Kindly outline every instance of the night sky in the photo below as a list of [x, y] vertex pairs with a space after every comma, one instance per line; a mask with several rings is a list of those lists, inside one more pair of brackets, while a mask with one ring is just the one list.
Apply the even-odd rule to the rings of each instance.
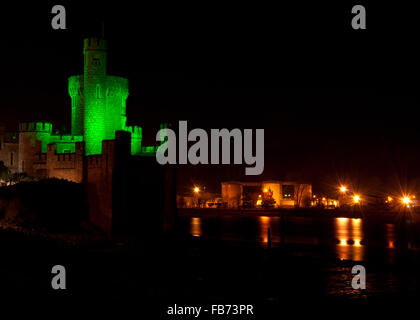
[[[105, 37], [108, 41], [108, 73], [128, 77], [130, 84], [130, 95], [126, 104], [130, 123], [143, 126], [146, 143], [152, 144], [160, 122], [189, 120], [189, 128], [265, 128], [265, 173], [259, 179], [296, 179], [312, 182], [315, 190], [327, 191], [341, 180], [367, 192], [386, 191], [381, 189], [420, 188], [420, 145], [418, 79], [419, 52], [415, 32], [418, 28], [414, 10], [405, 5], [367, 4], [367, 30], [355, 31], [350, 27], [352, 3], [327, 3], [283, 5], [249, 3], [230, 7], [210, 3], [192, 6], [168, 5], [163, 3], [128, 5], [121, 2], [80, 4], [61, 2], [67, 9], [67, 30], [54, 30], [50, 27], [52, 6], [57, 3], [3, 6], [0, 24], [2, 35], [0, 91], [2, 96], [0, 121], [13, 130], [21, 120], [46, 120], [70, 128], [70, 101], [67, 91], [67, 76], [82, 73], [82, 41], [84, 37], [100, 35], [102, 21], [105, 26]], [[186, 189], [195, 183], [208, 186], [209, 190], [217, 192], [222, 180], [245, 180], [243, 167], [186, 166], [181, 168], [180, 187]]]

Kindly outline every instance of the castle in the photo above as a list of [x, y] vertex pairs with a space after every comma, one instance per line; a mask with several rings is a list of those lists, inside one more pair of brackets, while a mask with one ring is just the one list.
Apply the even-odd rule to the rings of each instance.
[[[68, 77], [68, 91], [71, 98], [71, 134], [54, 133], [52, 124], [48, 122], [30, 122], [20, 123], [17, 133], [0, 133], [0, 160], [14, 173], [26, 173], [30, 176], [38, 178], [60, 178], [79, 183], [84, 183], [87, 187], [90, 221], [109, 233], [115, 229], [115, 220], [120, 218], [115, 216], [115, 212], [128, 209], [129, 203], [128, 195], [116, 194], [116, 188], [123, 188], [135, 182], [124, 176], [131, 165], [135, 173], [130, 175], [139, 179], [152, 178], [153, 169], [163, 171], [156, 166], [155, 154], [158, 146], [142, 146], [142, 128], [138, 126], [127, 126], [126, 103], [129, 92], [127, 79], [107, 74], [107, 48], [105, 39], [95, 38], [84, 39], [83, 55], [84, 59], [84, 74]], [[140, 172], [138, 166], [147, 168]], [[116, 181], [121, 182], [117, 187]]]

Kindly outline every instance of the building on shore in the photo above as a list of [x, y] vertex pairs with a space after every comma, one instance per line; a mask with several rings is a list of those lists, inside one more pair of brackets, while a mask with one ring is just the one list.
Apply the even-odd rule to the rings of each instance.
[[279, 208], [308, 207], [311, 205], [312, 195], [312, 188], [311, 184], [307, 184], [294, 182], [276, 181], [250, 182], [228, 181], [230, 182], [222, 182], [222, 197], [228, 208], [232, 208], [255, 207], [264, 206], [264, 199], [270, 198], [270, 207]]

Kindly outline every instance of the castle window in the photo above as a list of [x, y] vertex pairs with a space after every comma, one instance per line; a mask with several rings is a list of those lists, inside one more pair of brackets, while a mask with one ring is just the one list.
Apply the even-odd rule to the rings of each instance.
[[95, 57], [92, 59], [92, 64], [95, 65], [100, 65], [100, 59]]
[[96, 87], [96, 91], [97, 99], [100, 99], [100, 87], [99, 83]]

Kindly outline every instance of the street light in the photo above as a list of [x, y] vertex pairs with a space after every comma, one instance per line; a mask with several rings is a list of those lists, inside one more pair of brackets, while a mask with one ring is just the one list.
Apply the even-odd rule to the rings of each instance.
[[409, 206], [409, 205], [411, 202], [410, 198], [408, 196], [404, 196], [401, 200], [403, 204]]
[[346, 190], [348, 190], [346, 186], [341, 186], [339, 189], [341, 193], [344, 193], [348, 191]]
[[356, 194], [353, 196], [353, 200], [355, 204], [361, 203], [360, 202], [360, 196]]
[[199, 187], [195, 187], [194, 190], [195, 193], [199, 193], [200, 191]]

